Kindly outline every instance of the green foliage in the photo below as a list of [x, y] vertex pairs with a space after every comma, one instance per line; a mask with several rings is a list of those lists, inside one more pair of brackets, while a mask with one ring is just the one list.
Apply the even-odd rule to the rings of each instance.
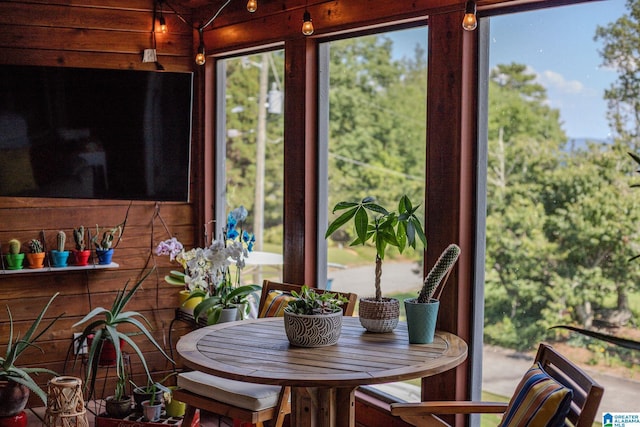
[[391, 211], [376, 203], [374, 198], [367, 197], [358, 202], [340, 202], [335, 206], [333, 211], [344, 211], [328, 227], [324, 237], [327, 238], [347, 223], [352, 221], [356, 234], [356, 238], [350, 245], [365, 245], [369, 240], [374, 243], [376, 250], [376, 275], [375, 279], [376, 297], [378, 301], [382, 298], [380, 286], [381, 266], [387, 246], [396, 247], [401, 253], [408, 247], [416, 248], [418, 240], [426, 247], [426, 239], [420, 219], [416, 214], [419, 205], [414, 208], [408, 196], [404, 195], [399, 199], [397, 211]]
[[[92, 310], [79, 321], [72, 326], [74, 327], [87, 323], [81, 334], [77, 339], [77, 343], [84, 343], [90, 335], [94, 335], [87, 352], [85, 390], [92, 390], [95, 383], [98, 365], [98, 360], [104, 341], [108, 340], [114, 345], [116, 356], [116, 372], [119, 380], [116, 386], [116, 396], [124, 390], [123, 384], [128, 383], [123, 357], [122, 349], [120, 345], [121, 340], [128, 344], [138, 356], [147, 375], [148, 381], [152, 382], [151, 376], [144, 355], [138, 345], [132, 340], [131, 336], [140, 334], [145, 336], [164, 357], [172, 363], [173, 361], [156, 341], [147, 328], [151, 324], [141, 313], [134, 311], [123, 311], [138, 290], [144, 281], [156, 268], [152, 268], [146, 273], [129, 289], [129, 282], [126, 283], [123, 289], [118, 291], [110, 309], [102, 307], [97, 307]], [[124, 332], [117, 328], [127, 325], [138, 332]]]
[[208, 325], [217, 324], [223, 309], [236, 307], [239, 304], [246, 302], [246, 299], [251, 293], [260, 291], [261, 287], [257, 285], [247, 285], [235, 287], [227, 283], [223, 283], [217, 287], [214, 295], [208, 296], [203, 290], [197, 290], [191, 293], [187, 300], [200, 297], [204, 299], [194, 308], [194, 317], [197, 318], [206, 313]]
[[290, 291], [295, 299], [290, 301], [284, 310], [295, 314], [310, 315], [316, 315], [331, 314], [341, 310], [341, 305], [348, 301], [344, 296], [328, 292], [318, 293], [304, 284], [299, 293], [295, 291]]
[[14, 335], [14, 325], [12, 315], [8, 305], [7, 310], [9, 321], [9, 336], [6, 345], [6, 351], [4, 356], [0, 358], [0, 380], [7, 381], [12, 381], [23, 385], [36, 394], [46, 406], [47, 399], [47, 395], [34, 380], [31, 375], [45, 373], [56, 377], [56, 373], [46, 368], [30, 367], [19, 367], [15, 365], [23, 352], [29, 348], [34, 347], [43, 352], [35, 343], [63, 314], [58, 315], [47, 324], [40, 332], [36, 333], [46, 312], [59, 293], [53, 295], [23, 336]]

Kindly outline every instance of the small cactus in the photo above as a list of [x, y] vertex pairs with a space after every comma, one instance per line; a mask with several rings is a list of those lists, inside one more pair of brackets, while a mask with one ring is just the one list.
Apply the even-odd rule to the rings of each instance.
[[107, 250], [111, 248], [116, 236], [121, 237], [123, 228], [121, 223], [120, 225], [114, 227], [103, 232], [101, 240], [99, 238], [100, 228], [96, 224], [96, 235], [92, 237], [91, 241], [97, 249], [102, 250]]
[[19, 254], [20, 252], [21, 247], [21, 243], [19, 240], [15, 239], [11, 239], [9, 242], [9, 253], [12, 254]]
[[40, 253], [44, 252], [44, 249], [43, 245], [41, 241], [37, 239], [32, 239], [29, 243], [29, 248], [31, 253]]
[[59, 252], [63, 252], [65, 247], [66, 239], [66, 234], [64, 231], [60, 230], [57, 234], [57, 249]]
[[459, 257], [460, 249], [456, 244], [451, 244], [444, 250], [427, 276], [424, 280], [424, 283], [417, 300], [418, 303], [427, 303], [433, 298], [434, 294], [442, 281], [451, 269]]
[[79, 252], [85, 250], [85, 230], [84, 226], [80, 226], [79, 228], [73, 230], [75, 243], [76, 244], [76, 248]]

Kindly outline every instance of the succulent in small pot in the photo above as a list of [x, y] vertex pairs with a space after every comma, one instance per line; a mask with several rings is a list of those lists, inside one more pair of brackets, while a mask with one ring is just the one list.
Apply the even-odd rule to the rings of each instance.
[[90, 239], [94, 246], [95, 246], [99, 264], [110, 264], [111, 262], [113, 251], [115, 247], [114, 244], [117, 245], [123, 233], [123, 224], [120, 224], [112, 228], [101, 230], [97, 224], [96, 227], [96, 234]]
[[33, 269], [43, 268], [45, 255], [44, 250], [44, 246], [42, 242], [38, 239], [31, 239], [29, 243], [29, 248], [30, 252], [26, 254], [27, 259], [29, 263], [29, 267]]
[[73, 252], [75, 265], [87, 265], [90, 255], [91, 251], [86, 248], [85, 238], [86, 232], [85, 227], [81, 225], [77, 228], [74, 228], [73, 233], [75, 244], [75, 249]]
[[287, 338], [292, 345], [303, 347], [319, 347], [333, 345], [338, 341], [341, 332], [343, 312], [341, 307], [347, 300], [344, 296], [328, 292], [318, 293], [306, 285], [301, 288], [299, 293], [295, 291], [291, 292], [294, 299], [290, 301], [284, 311], [284, 322]]
[[356, 239], [352, 242], [350, 246], [363, 245], [370, 241], [375, 244], [376, 251], [375, 266], [375, 298], [360, 298], [359, 315], [361, 325], [371, 332], [389, 332], [397, 326], [399, 315], [399, 301], [394, 298], [383, 298], [381, 290], [382, 263], [388, 246], [396, 247], [401, 254], [408, 247], [416, 248], [419, 241], [426, 247], [426, 239], [420, 218], [416, 214], [420, 205], [414, 206], [406, 194], [399, 199], [397, 211], [391, 211], [375, 202], [374, 197], [366, 197], [359, 202], [340, 202], [334, 206], [333, 212], [345, 211], [329, 224], [324, 238], [328, 237], [352, 220], [356, 235]]
[[5, 257], [7, 264], [8, 269], [13, 270], [21, 270], [23, 267], [23, 263], [25, 254], [20, 252], [21, 250], [21, 242], [17, 239], [11, 239], [9, 242], [9, 252]]
[[54, 267], [66, 267], [68, 263], [69, 251], [65, 250], [66, 240], [66, 233], [61, 230], [57, 232], [56, 239], [56, 249], [51, 250], [51, 260]]

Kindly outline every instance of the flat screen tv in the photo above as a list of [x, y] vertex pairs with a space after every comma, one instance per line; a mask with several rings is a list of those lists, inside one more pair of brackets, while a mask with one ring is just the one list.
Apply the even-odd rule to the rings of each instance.
[[0, 65], [0, 196], [87, 198], [174, 201], [188, 201], [193, 83], [192, 73], [29, 66]]

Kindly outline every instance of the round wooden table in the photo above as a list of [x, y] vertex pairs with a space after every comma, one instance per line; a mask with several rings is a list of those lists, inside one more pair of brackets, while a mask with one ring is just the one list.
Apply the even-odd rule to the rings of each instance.
[[292, 426], [353, 426], [355, 422], [355, 391], [358, 386], [398, 381], [434, 375], [456, 367], [467, 358], [467, 345], [463, 340], [451, 333], [437, 331], [433, 344], [409, 344], [406, 326], [402, 321], [393, 332], [381, 334], [369, 333], [362, 328], [357, 318], [345, 317], [339, 342], [332, 346], [317, 348], [302, 348], [291, 346], [284, 332], [283, 318], [266, 318], [219, 324], [199, 329], [182, 337], [177, 344], [177, 350], [187, 367], [229, 379], [264, 384], [291, 386], [292, 394]]

